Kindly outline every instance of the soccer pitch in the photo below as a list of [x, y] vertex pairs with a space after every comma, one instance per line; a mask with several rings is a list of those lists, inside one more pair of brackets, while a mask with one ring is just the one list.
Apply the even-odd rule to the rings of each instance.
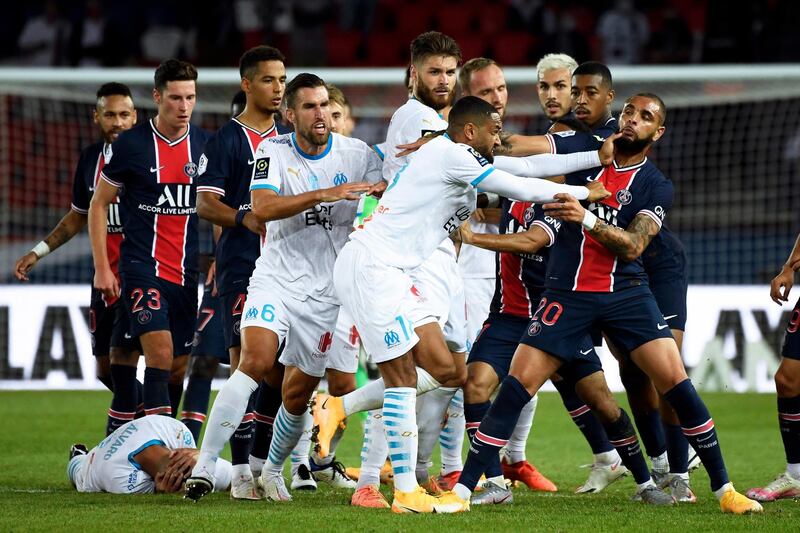
[[[542, 393], [528, 447], [528, 459], [560, 487], [557, 494], [532, 493], [523, 487], [514, 490], [514, 505], [475, 507], [471, 512], [458, 515], [394, 515], [388, 510], [375, 511], [348, 507], [350, 492], [330, 490], [323, 486], [315, 493], [293, 492], [293, 503], [231, 502], [227, 494], [214, 494], [195, 504], [175, 495], [121, 496], [106, 494], [76, 494], [65, 476], [68, 449], [72, 443], [83, 442], [92, 447], [101, 439], [110, 395], [106, 392], [0, 392], [0, 418], [3, 428], [0, 438], [0, 531], [109, 531], [138, 529], [172, 531], [244, 530], [291, 531], [621, 531], [794, 531], [800, 523], [800, 507], [797, 501], [788, 500], [766, 505], [763, 516], [723, 516], [708, 487], [708, 478], [702, 469], [692, 474], [692, 486], [698, 496], [698, 504], [655, 509], [629, 500], [636, 486], [628, 476], [598, 495], [575, 495], [572, 490], [584, 481], [589, 471], [579, 466], [591, 461], [590, 451], [554, 393]], [[703, 394], [714, 417], [731, 477], [740, 491], [769, 481], [784, 468], [785, 462], [777, 426], [774, 394]], [[359, 423], [355, 421], [342, 442], [337, 458], [349, 466], [357, 466], [361, 439]]]

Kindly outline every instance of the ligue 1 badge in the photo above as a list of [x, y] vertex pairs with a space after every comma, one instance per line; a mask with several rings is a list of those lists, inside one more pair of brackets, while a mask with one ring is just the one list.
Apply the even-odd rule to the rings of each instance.
[[195, 162], [189, 161], [184, 167], [184, 172], [188, 177], [193, 178], [197, 176], [198, 168], [197, 164], [193, 163]]
[[616, 192], [616, 199], [619, 204], [624, 205], [629, 205], [632, 200], [632, 196], [631, 192], [627, 189], [622, 189]]

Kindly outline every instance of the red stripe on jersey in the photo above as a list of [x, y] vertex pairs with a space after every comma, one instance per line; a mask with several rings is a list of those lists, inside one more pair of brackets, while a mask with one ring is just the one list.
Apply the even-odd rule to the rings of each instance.
[[[617, 265], [617, 256], [602, 244], [593, 238], [585, 229], [581, 229], [583, 238], [580, 251], [580, 259], [573, 288], [576, 291], [599, 292], [613, 292], [614, 278], [613, 274]], [[617, 199], [617, 193], [624, 189], [629, 189], [641, 166], [638, 166], [634, 169], [620, 169], [610, 166], [604, 168], [595, 179], [602, 182], [611, 195], [600, 202], [600, 209], [612, 209], [617, 210], [622, 206]]]
[[[499, 259], [499, 276], [501, 284], [501, 303], [500, 312], [527, 318], [531, 316], [531, 304], [528, 292], [522, 279], [522, 259], [518, 254], [502, 252]], [[520, 224], [524, 224], [524, 213], [532, 203], [526, 202], [513, 202], [509, 212]]]
[[[164, 215], [154, 214], [154, 237], [152, 251], [155, 261], [156, 276], [179, 285], [184, 284], [185, 256], [185, 248], [190, 215]], [[157, 180], [158, 184], [174, 184], [191, 185], [193, 180], [184, 169], [191, 160], [190, 138], [188, 134], [179, 142], [171, 144], [154, 132], [153, 137], [155, 152]], [[190, 193], [187, 187], [186, 197], [174, 198], [180, 207], [189, 207], [187, 200]]]

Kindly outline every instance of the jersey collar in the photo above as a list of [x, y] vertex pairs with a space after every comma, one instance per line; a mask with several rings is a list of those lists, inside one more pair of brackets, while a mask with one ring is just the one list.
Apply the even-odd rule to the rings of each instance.
[[619, 171], [623, 172], [633, 170], [639, 168], [640, 168], [646, 164], [648, 160], [648, 159], [645, 155], [645, 158], [639, 163], [631, 166], [625, 167], [619, 167], [617, 164], [616, 160], [614, 160], [613, 165], [616, 170]]
[[160, 132], [156, 127], [154, 123], [154, 119], [150, 119], [149, 123], [154, 134], [170, 146], [174, 146], [178, 144], [188, 137], [191, 129], [191, 124], [187, 124], [187, 130], [182, 136], [175, 140], [170, 140]]
[[331, 151], [333, 140], [333, 132], [330, 133], [327, 145], [324, 151], [317, 155], [312, 155], [308, 154], [301, 149], [297, 143], [294, 131], [291, 135], [292, 143], [295, 149], [300, 155], [306, 159], [313, 160], [318, 160], [323, 158]]
[[259, 136], [264, 137], [268, 136], [270, 133], [276, 129], [276, 124], [274, 120], [272, 127], [262, 132], [243, 123], [237, 117], [233, 117], [231, 120], [238, 124], [240, 126], [259, 135]]

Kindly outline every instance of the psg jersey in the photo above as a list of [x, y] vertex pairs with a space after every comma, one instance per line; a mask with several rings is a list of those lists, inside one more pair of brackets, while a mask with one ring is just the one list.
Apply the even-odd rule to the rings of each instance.
[[[203, 155], [199, 164], [198, 192], [209, 192], [219, 195], [223, 203], [236, 210], [251, 210], [250, 186], [256, 149], [263, 139], [278, 135], [275, 126], [264, 132], [260, 132], [233, 118], [212, 136], [206, 144]], [[260, 253], [260, 236], [243, 227], [224, 227], [217, 245], [217, 283], [220, 294], [226, 294], [235, 290], [245, 290]]]
[[154, 276], [179, 285], [198, 282], [198, 244], [196, 202], [196, 181], [199, 171], [198, 163], [209, 134], [201, 129], [189, 126], [185, 134], [173, 141], [160, 134], [151, 119], [123, 133], [112, 145], [113, 154], [102, 171], [102, 178], [117, 187], [123, 188], [121, 214], [126, 237], [121, 246], [121, 274], [128, 272]]

